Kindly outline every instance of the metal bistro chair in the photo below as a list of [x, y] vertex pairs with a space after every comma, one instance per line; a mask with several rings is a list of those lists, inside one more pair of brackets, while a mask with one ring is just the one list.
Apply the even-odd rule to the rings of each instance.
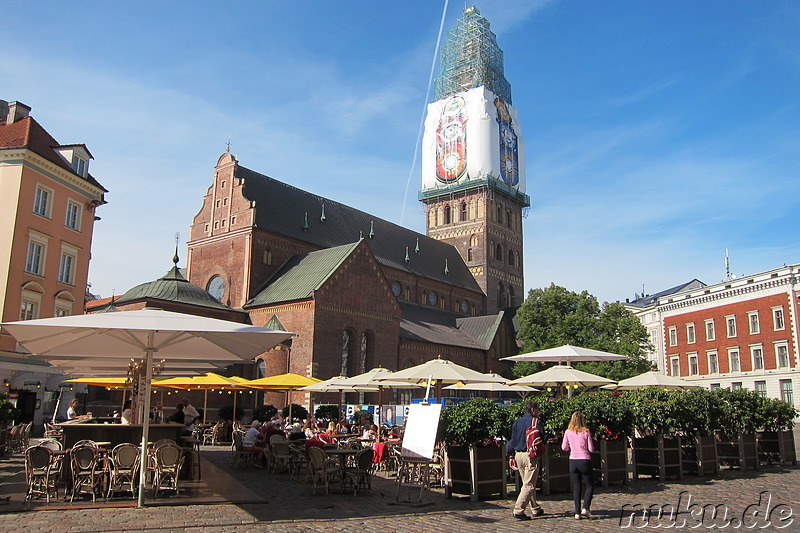
[[202, 438], [202, 444], [205, 445], [209, 444], [212, 445], [216, 445], [223, 441], [224, 426], [225, 427], [223, 422], [218, 422], [213, 426], [203, 431]]
[[316, 447], [308, 447], [309, 460], [309, 464], [312, 480], [312, 494], [316, 494], [316, 488], [318, 483], [324, 483], [327, 495], [329, 493], [329, 486], [332, 478], [338, 475], [340, 471], [339, 464], [329, 459], [322, 448]]
[[183, 449], [175, 443], [163, 445], [155, 449], [155, 464], [156, 468], [153, 483], [153, 493], [155, 497], [158, 497], [159, 492], [163, 490], [174, 490], [177, 495], [179, 492], [179, 478], [184, 459]]
[[346, 468], [344, 472], [345, 479], [342, 482], [352, 483], [354, 490], [356, 496], [361, 488], [367, 488], [371, 490], [371, 480], [375, 466], [373, 462], [374, 450], [370, 448], [366, 448], [356, 454], [355, 462], [355, 466]]
[[70, 501], [74, 501], [74, 496], [82, 494], [91, 494], [93, 503], [96, 501], [96, 492], [98, 484], [102, 481], [102, 468], [100, 464], [100, 453], [96, 447], [88, 445], [74, 446], [70, 453], [70, 463], [72, 471], [72, 493]]
[[110, 456], [109, 481], [107, 497], [112, 497], [115, 491], [120, 490], [130, 491], [135, 497], [138, 484], [138, 475], [140, 463], [140, 458], [139, 447], [132, 443], [123, 443], [114, 447]]
[[253, 465], [256, 458], [259, 454], [258, 450], [244, 450], [242, 445], [243, 439], [243, 433], [239, 431], [233, 431], [232, 438], [233, 438], [233, 442], [231, 446], [233, 463], [234, 466], [244, 466]]
[[25, 462], [26, 484], [27, 488], [25, 500], [31, 499], [35, 495], [45, 495], [49, 504], [51, 492], [58, 498], [57, 482], [58, 478], [57, 474], [54, 470], [54, 457], [51, 449], [43, 446], [33, 446], [25, 450]]

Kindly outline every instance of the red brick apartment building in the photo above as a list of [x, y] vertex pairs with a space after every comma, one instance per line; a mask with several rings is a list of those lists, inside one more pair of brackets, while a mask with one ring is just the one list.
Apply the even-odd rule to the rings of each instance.
[[799, 406], [794, 392], [799, 384], [800, 366], [797, 355], [798, 345], [798, 287], [800, 264], [796, 264], [708, 286], [696, 280], [654, 295], [643, 296], [626, 304], [642, 321], [649, 331], [654, 348], [651, 357], [661, 371], [712, 388], [751, 389], [766, 397], [779, 398]]

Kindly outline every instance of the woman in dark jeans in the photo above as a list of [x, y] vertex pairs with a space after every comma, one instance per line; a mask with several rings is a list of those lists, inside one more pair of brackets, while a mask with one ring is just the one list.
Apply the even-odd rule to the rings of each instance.
[[[581, 413], [576, 411], [572, 416], [562, 443], [562, 449], [570, 452], [569, 463], [569, 468], [573, 489], [573, 494], [575, 509], [574, 519], [592, 518], [590, 511], [591, 502], [593, 494], [593, 474], [590, 453], [594, 451], [594, 446], [590, 431], [586, 426], [584, 417]], [[583, 491], [583, 506], [581, 506], [581, 495]]]

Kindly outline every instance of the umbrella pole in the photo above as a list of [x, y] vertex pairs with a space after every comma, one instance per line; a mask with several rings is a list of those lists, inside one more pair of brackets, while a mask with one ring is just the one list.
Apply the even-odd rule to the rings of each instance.
[[203, 424], [206, 424], [207, 410], [208, 390], [209, 389], [205, 389], [204, 392], [204, 398], [203, 419]]
[[142, 433], [142, 441], [140, 454], [139, 485], [137, 508], [144, 508], [144, 498], [146, 482], [148, 449], [147, 445], [149, 437], [150, 416], [150, 406], [151, 404], [150, 393], [152, 374], [152, 357], [154, 349], [154, 331], [148, 332], [148, 347], [145, 352], [146, 377], [145, 381], [144, 402], [144, 413]]
[[237, 401], [238, 391], [234, 390], [233, 393], [234, 397], [233, 400], [233, 419], [235, 423], [236, 421], [236, 411]]

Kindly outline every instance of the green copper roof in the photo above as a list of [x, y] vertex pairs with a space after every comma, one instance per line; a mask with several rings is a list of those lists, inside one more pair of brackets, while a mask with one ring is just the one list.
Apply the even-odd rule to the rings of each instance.
[[190, 305], [227, 310], [233, 310], [213, 297], [204, 289], [189, 282], [181, 273], [177, 265], [177, 257], [173, 258], [174, 265], [162, 278], [135, 286], [114, 302], [115, 306], [148, 299], [182, 303]]
[[275, 274], [258, 294], [244, 305], [245, 309], [252, 307], [290, 301], [310, 298], [313, 291], [319, 289], [326, 280], [334, 273], [346, 258], [354, 251], [361, 241], [349, 244], [325, 249], [295, 256], [289, 259]]
[[495, 34], [490, 29], [490, 24], [475, 7], [468, 7], [463, 16], [456, 21], [456, 26], [448, 32], [448, 39], [442, 49], [441, 70], [435, 81], [435, 100], [440, 100], [450, 95], [476, 87], [484, 86], [499, 96], [508, 104], [512, 104], [511, 87], [504, 75], [504, 59], [502, 50], [498, 46]]

